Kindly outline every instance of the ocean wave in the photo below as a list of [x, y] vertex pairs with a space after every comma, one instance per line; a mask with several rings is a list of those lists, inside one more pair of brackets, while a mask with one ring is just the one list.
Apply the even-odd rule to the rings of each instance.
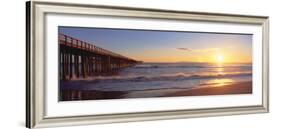
[[181, 73], [171, 74], [167, 74], [155, 76], [132, 76], [100, 76], [88, 78], [81, 80], [76, 80], [79, 81], [83, 81], [100, 82], [106, 83], [125, 82], [140, 82], [159, 81], [176, 81], [192, 79], [207, 79], [222, 78], [239, 77], [250, 76], [253, 74], [250, 72], [233, 72], [235, 73], [219, 74], [189, 74]]

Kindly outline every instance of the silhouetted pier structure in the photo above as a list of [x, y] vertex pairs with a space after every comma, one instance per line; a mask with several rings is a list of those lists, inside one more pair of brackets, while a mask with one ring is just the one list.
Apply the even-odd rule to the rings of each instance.
[[76, 78], [85, 78], [89, 76], [92, 76], [101, 75], [113, 72], [122, 68], [124, 68], [136, 65], [136, 64], [140, 62], [113, 52], [104, 49], [91, 44], [72, 37], [63, 34], [59, 34], [59, 45], [60, 53], [59, 57], [60, 65], [60, 78], [64, 80], [69, 80], [75, 77]]

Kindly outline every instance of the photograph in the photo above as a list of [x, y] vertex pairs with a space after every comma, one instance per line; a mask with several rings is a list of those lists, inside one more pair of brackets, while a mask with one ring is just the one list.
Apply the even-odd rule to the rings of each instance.
[[157, 30], [106, 28], [58, 26], [59, 62], [59, 101], [90, 100], [118, 99], [137, 98], [173, 97], [188, 96], [227, 95], [242, 94], [252, 94], [252, 34], [240, 33], [193, 32], [185, 31]]

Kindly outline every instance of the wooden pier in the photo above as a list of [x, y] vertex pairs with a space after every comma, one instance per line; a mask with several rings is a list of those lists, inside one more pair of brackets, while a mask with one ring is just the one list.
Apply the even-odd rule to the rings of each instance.
[[59, 70], [60, 74], [60, 78], [63, 80], [69, 80], [73, 78], [85, 78], [91, 76], [103, 75], [117, 71], [120, 69], [133, 66], [140, 62], [113, 52], [104, 49], [91, 44], [72, 37], [63, 34], [59, 34], [59, 47], [60, 53], [59, 57], [60, 65]]

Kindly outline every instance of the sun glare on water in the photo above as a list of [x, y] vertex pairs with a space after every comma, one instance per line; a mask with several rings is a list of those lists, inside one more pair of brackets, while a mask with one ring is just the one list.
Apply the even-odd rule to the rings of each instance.
[[229, 84], [235, 82], [231, 79], [216, 79], [208, 81], [209, 84], [212, 84], [213, 87], [220, 87], [225, 86]]

